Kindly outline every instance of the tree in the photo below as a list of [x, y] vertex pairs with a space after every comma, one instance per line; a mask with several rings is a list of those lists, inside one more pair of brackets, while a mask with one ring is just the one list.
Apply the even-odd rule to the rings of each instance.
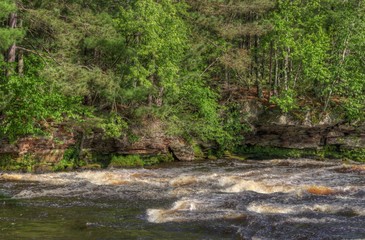
[[336, 105], [340, 105], [339, 113], [346, 114], [342, 116], [351, 119], [364, 117], [364, 69], [361, 65], [364, 46], [363, 42], [364, 30], [364, 0], [340, 1], [331, 0], [321, 1], [279, 0], [275, 10], [268, 18], [273, 28], [266, 40], [266, 45], [273, 44], [275, 55], [275, 79], [273, 88], [278, 90], [278, 95], [271, 100], [285, 111], [289, 111], [297, 105], [299, 99], [304, 105], [311, 101], [318, 102], [317, 112], [324, 114], [329, 110], [339, 109]]
[[160, 107], [163, 103], [163, 98], [175, 94], [178, 90], [177, 80], [179, 76], [180, 65], [186, 48], [186, 27], [184, 21], [180, 18], [184, 11], [184, 4], [169, 0], [156, 1], [152, 0], [144, 1], [133, 1], [128, 8], [121, 8], [119, 17], [116, 21], [120, 32], [124, 39], [124, 55], [120, 65], [121, 71], [121, 84], [135, 90], [140, 90], [148, 92], [148, 102], [151, 107], [153, 103]]
[[[21, 39], [23, 33], [21, 29], [17, 29], [17, 15], [16, 11], [17, 11], [14, 1], [10, 0], [5, 0], [0, 3], [0, 23], [6, 23], [0, 26], [0, 51], [4, 53], [2, 55], [0, 58], [0, 65], [4, 65], [4, 62], [13, 63], [16, 59], [16, 47], [15, 42]], [[10, 69], [9, 63], [6, 72], [8, 76]]]
[[[75, 97], [71, 97], [63, 95], [59, 88], [51, 85], [41, 74], [44, 70], [45, 66], [48, 62], [42, 58], [43, 54], [39, 51], [27, 48], [23, 45], [26, 40], [22, 38], [24, 31], [16, 27], [18, 15], [18, 10], [14, 2], [10, 1], [2, 1], [0, 5], [2, 20], [6, 21], [8, 26], [1, 28], [0, 40], [2, 49], [6, 58], [1, 60], [5, 67], [8, 74], [1, 76], [0, 89], [0, 137], [4, 137], [10, 140], [16, 140], [17, 137], [32, 134], [37, 134], [44, 133], [47, 129], [45, 128], [46, 122], [62, 121], [67, 118], [75, 118], [84, 112], [80, 106], [80, 96]], [[20, 64], [18, 67], [24, 67], [18, 74], [14, 71], [14, 63], [17, 57]], [[16, 56], [16, 49], [22, 49], [26, 50], [28, 54], [24, 57], [20, 55]], [[22, 61], [26, 62], [24, 66], [22, 65]], [[22, 19], [26, 16], [21, 14]]]

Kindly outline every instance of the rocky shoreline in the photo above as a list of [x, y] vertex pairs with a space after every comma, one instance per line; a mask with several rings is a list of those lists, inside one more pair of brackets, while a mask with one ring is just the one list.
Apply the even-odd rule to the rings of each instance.
[[[160, 130], [142, 134], [139, 128], [139, 138], [132, 141], [125, 136], [120, 138], [105, 138], [103, 132], [96, 128], [87, 134], [80, 131], [73, 131], [64, 125], [55, 125], [51, 135], [44, 137], [27, 137], [18, 139], [15, 143], [10, 143], [4, 140], [0, 143], [0, 165], [3, 169], [8, 163], [14, 159], [21, 162], [28, 161], [26, 165], [34, 165], [36, 169], [48, 171], [65, 159], [65, 155], [70, 154], [70, 148], [74, 158], [82, 159], [84, 165], [91, 165], [95, 167], [95, 163], [98, 163], [99, 158], [107, 158], [111, 156], [121, 156], [136, 155], [144, 157], [171, 155], [175, 160], [182, 161], [192, 161], [197, 158], [197, 153], [193, 146], [181, 138], [167, 136]], [[343, 152], [344, 151], [364, 151], [365, 147], [365, 125], [355, 126], [343, 124], [310, 126], [300, 125], [276, 124], [255, 125], [252, 131], [245, 134], [243, 142], [239, 145], [242, 147], [263, 147], [285, 149], [319, 150], [329, 148], [333, 151]], [[199, 158], [209, 158], [199, 153]]]
[[244, 144], [255, 146], [264, 146], [295, 149], [319, 149], [325, 147], [333, 147], [339, 149], [346, 149], [365, 148], [365, 125], [360, 126], [340, 125], [342, 124], [330, 125], [309, 126], [299, 125], [281, 125], [273, 124], [271, 125], [257, 125], [252, 132], [246, 135], [245, 138]]

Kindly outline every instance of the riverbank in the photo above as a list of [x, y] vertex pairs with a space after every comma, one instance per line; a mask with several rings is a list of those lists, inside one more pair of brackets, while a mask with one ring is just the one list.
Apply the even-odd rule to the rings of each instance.
[[[37, 173], [68, 171], [75, 171], [124, 168], [137, 168], [146, 167], [163, 164], [171, 162], [178, 161], [171, 153], [154, 155], [102, 155], [94, 156], [91, 160], [87, 161], [84, 159], [75, 157], [77, 149], [67, 149], [62, 159], [56, 162], [48, 162], [44, 160], [27, 155], [20, 157], [14, 157], [10, 155], [1, 155], [0, 162], [0, 171], [32, 172]], [[241, 146], [232, 153], [227, 151], [222, 154], [224, 155], [217, 156], [209, 152], [209, 155], [205, 154], [200, 148], [195, 147], [196, 152], [195, 161], [209, 161], [221, 158], [228, 160], [235, 160], [244, 161], [248, 159], [266, 160], [267, 159], [286, 159], [291, 158], [298, 159], [307, 158], [321, 161], [325, 161], [333, 159], [341, 160], [345, 163], [349, 161], [356, 161], [361, 163], [365, 163], [365, 148], [341, 150], [334, 148], [327, 147], [319, 149], [303, 149], [254, 146]]]
[[0, 169], [4, 171], [39, 172], [64, 171], [88, 169], [121, 168], [140, 167], [175, 161], [214, 160], [220, 158], [244, 160], [248, 158], [253, 159], [288, 158], [337, 159], [365, 162], [365, 125], [335, 124], [326, 124], [310, 126], [301, 124], [283, 123], [283, 124], [264, 122], [260, 120], [261, 124], [252, 125], [251, 131], [242, 133], [243, 139], [235, 148], [228, 151], [222, 151], [213, 143], [205, 143], [186, 140], [180, 137], [168, 136], [158, 122], [153, 123], [134, 129], [130, 135], [125, 135], [120, 138], [107, 138], [101, 129], [93, 128], [88, 132], [73, 128], [73, 125], [61, 124], [52, 126], [52, 130], [48, 136], [29, 137], [19, 138], [16, 142], [12, 143], [2, 140], [0, 146]]

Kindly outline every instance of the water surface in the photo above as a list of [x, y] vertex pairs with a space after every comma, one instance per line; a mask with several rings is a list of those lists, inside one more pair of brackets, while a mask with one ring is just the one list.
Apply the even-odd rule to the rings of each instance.
[[131, 169], [39, 174], [1, 173], [0, 178], [0, 223], [1, 239], [365, 239], [365, 165], [345, 164], [339, 161], [318, 161], [306, 159], [288, 160], [275, 160], [242, 162], [223, 160], [194, 163], [177, 163], [150, 169]]

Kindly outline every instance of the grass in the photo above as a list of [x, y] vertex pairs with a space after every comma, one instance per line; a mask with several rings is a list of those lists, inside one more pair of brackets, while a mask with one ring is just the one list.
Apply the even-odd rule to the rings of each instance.
[[139, 155], [128, 155], [126, 156], [112, 156], [111, 163], [110, 161], [109, 167], [140, 167], [144, 166], [145, 163], [144, 162], [140, 157]]
[[254, 146], [252, 147], [245, 147], [239, 148], [236, 152], [241, 155], [245, 155], [251, 158], [263, 159], [276, 158], [294, 158], [307, 157], [311, 157], [316, 156], [316, 150], [294, 149], [281, 148], [271, 147]]
[[148, 156], [142, 157], [139, 155], [127, 155], [123, 156], [123, 155], [116, 156], [116, 155], [112, 156], [111, 161], [109, 165], [109, 167], [125, 168], [132, 167], [140, 167], [153, 165], [161, 163], [170, 162], [174, 160], [171, 154], [160, 154], [162, 155]]
[[322, 149], [293, 149], [272, 147], [254, 146], [252, 147], [242, 147], [236, 150], [236, 154], [245, 156], [256, 159], [284, 158], [303, 158], [307, 157], [309, 158], [324, 159], [328, 158], [331, 159], [335, 159], [352, 160], [361, 162], [365, 162], [365, 149], [360, 148], [358, 149], [339, 149], [335, 147], [326, 147]]

